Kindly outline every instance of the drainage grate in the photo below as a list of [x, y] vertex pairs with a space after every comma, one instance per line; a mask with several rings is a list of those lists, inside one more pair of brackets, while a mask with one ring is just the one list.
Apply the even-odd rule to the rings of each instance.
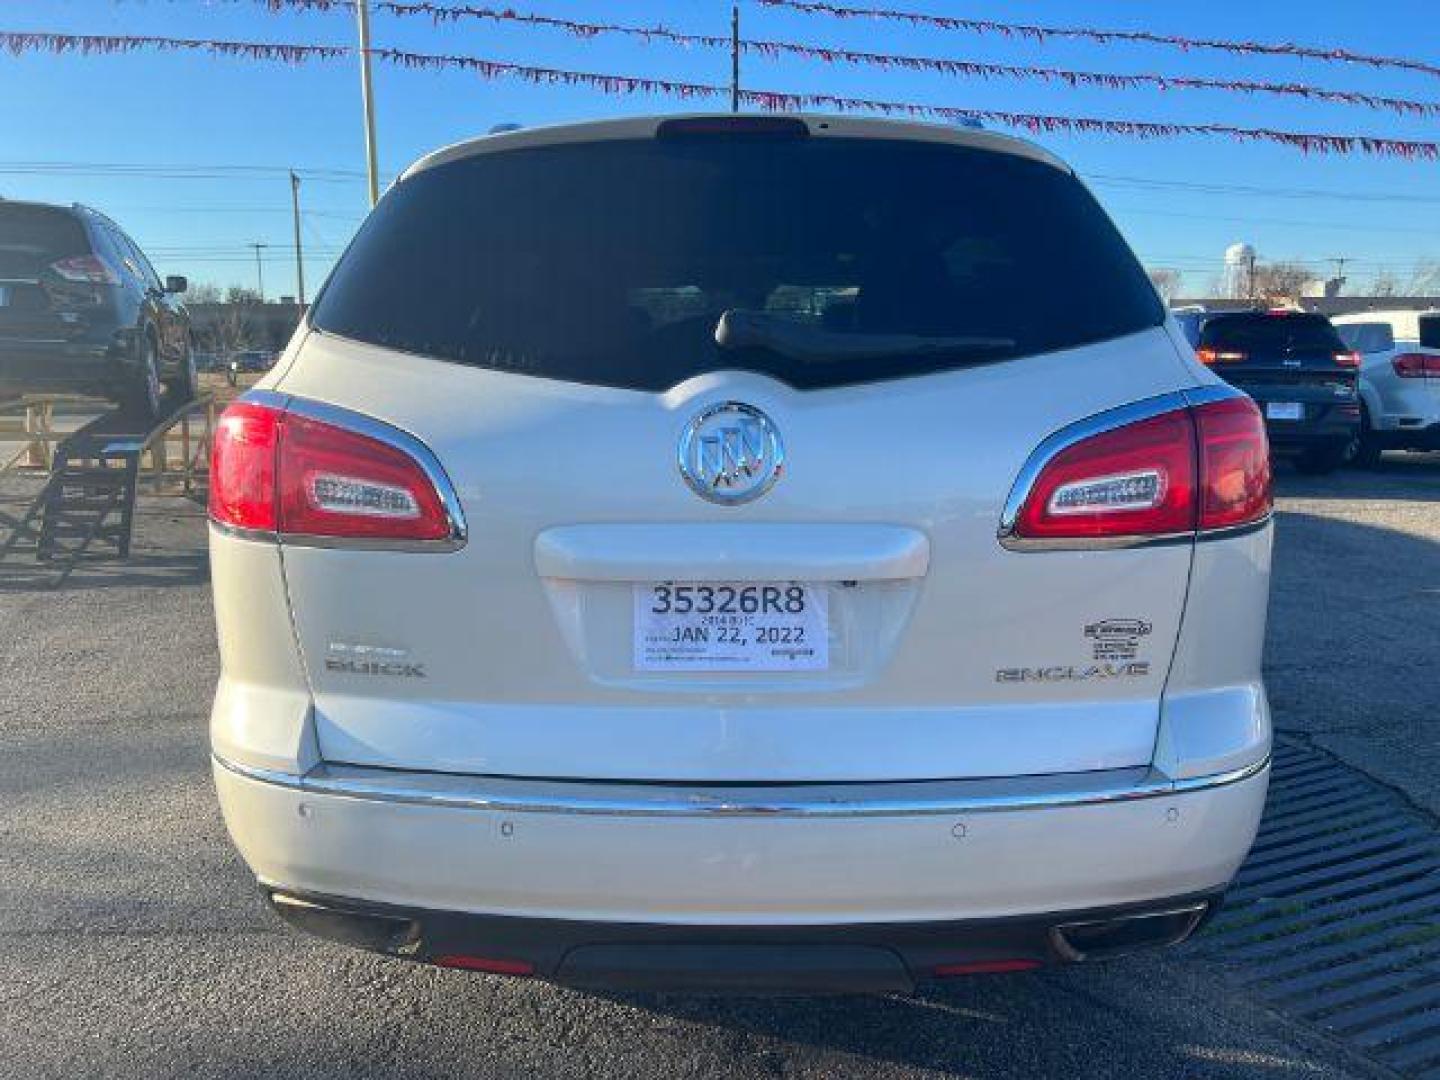
[[1412, 1077], [1440, 1080], [1440, 835], [1433, 820], [1394, 793], [1321, 751], [1282, 741], [1276, 747], [1269, 801], [1258, 839], [1221, 912], [1196, 944], [1201, 954], [1235, 964], [1248, 990], [1279, 1011], [1320, 1027], [1378, 1061]]

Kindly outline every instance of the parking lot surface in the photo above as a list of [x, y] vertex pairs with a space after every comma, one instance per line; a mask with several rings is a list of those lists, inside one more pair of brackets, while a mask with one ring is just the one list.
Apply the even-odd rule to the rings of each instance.
[[[199, 509], [181, 499], [145, 498], [131, 564], [82, 569], [60, 591], [44, 591], [32, 575], [0, 569], [0, 1072], [7, 1076], [452, 1076], [1023, 1077], [1394, 1076], [1340, 1039], [1258, 1004], [1204, 940], [1177, 951], [1091, 967], [966, 980], [918, 995], [804, 1000], [601, 996], [378, 959], [291, 934], [266, 912], [224, 833], [208, 777], [205, 720], [217, 665]], [[1440, 635], [1440, 458], [1396, 458], [1380, 471], [1309, 480], [1282, 471], [1268, 672], [1278, 727], [1297, 742], [1331, 751], [1421, 811], [1440, 812], [1440, 679], [1433, 658]]]

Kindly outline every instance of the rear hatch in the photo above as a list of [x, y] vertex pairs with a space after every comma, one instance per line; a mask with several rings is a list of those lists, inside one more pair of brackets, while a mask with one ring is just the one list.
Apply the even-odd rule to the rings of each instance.
[[61, 208], [39, 205], [0, 202], [0, 346], [75, 340], [85, 334], [92, 316], [107, 302], [109, 290], [118, 282], [114, 269], [93, 253], [85, 225], [74, 213]]
[[[1151, 759], [1164, 680], [1179, 628], [1192, 550], [1187, 544], [1126, 550], [1012, 552], [996, 541], [1002, 507], [1027, 457], [1046, 436], [1081, 418], [1193, 383], [1163, 327], [1164, 309], [1108, 218], [1066, 170], [986, 135], [968, 145], [846, 137], [841, 124], [813, 136], [629, 138], [468, 154], [405, 178], [372, 215], [316, 305], [313, 332], [278, 389], [376, 417], [424, 440], [454, 484], [470, 530], [463, 549], [445, 553], [286, 546], [286, 578], [326, 760], [377, 766], [536, 777], [731, 782], [927, 779], [1069, 772], [1145, 765]], [[678, 605], [725, 604], [802, 604], [804, 616], [774, 620], [808, 635], [754, 663], [690, 641], [667, 647]], [[767, 431], [783, 440], [783, 469], [771, 488], [740, 504], [702, 498], [681, 473], [696, 418], [718, 461], [742, 459]], [[734, 413], [717, 430], [702, 419], [734, 402], [760, 414]]]
[[1351, 353], [1329, 320], [1320, 315], [1286, 310], [1221, 314], [1208, 318], [1201, 328], [1197, 355], [1226, 380], [1244, 390], [1259, 402], [1273, 428], [1326, 421], [1337, 404], [1353, 405], [1356, 393], [1358, 360], [1347, 364], [1339, 360]]

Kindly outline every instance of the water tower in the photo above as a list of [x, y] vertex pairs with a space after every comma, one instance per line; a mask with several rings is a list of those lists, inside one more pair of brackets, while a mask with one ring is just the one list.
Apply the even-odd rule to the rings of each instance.
[[1256, 250], [1250, 243], [1240, 242], [1232, 245], [1226, 249], [1224, 257], [1223, 291], [1226, 298], [1235, 299], [1248, 298], [1252, 291]]

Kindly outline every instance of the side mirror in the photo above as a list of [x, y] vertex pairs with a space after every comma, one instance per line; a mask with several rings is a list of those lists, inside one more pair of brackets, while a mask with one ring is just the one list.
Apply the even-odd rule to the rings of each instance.
[[171, 294], [181, 294], [188, 291], [188, 281], [186, 277], [176, 275], [166, 276], [165, 283], [165, 292]]

